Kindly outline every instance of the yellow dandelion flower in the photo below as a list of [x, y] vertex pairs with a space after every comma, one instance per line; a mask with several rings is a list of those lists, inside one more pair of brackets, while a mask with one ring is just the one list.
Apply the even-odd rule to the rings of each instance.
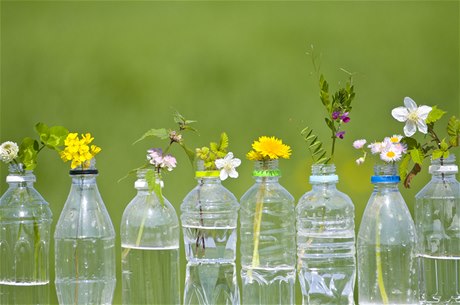
[[282, 140], [272, 137], [261, 136], [258, 140], [253, 142], [252, 146], [253, 150], [260, 154], [263, 158], [274, 159], [283, 158], [288, 159], [291, 154], [291, 150], [290, 146], [282, 143]]
[[247, 159], [255, 161], [256, 160], [262, 160], [263, 158], [263, 156], [257, 152], [253, 150], [252, 150], [246, 154]]

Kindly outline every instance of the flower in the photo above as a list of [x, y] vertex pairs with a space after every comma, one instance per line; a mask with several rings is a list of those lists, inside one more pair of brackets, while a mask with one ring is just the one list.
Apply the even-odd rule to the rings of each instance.
[[370, 148], [372, 154], [375, 154], [380, 153], [384, 150], [385, 146], [385, 143], [383, 142], [374, 142], [369, 145], [368, 144], [368, 148]]
[[417, 107], [416, 103], [409, 97], [404, 97], [404, 103], [405, 107], [398, 107], [392, 110], [391, 115], [397, 120], [401, 122], [406, 122], [404, 129], [404, 134], [408, 137], [412, 136], [416, 131], [417, 129], [421, 132], [425, 134], [427, 133], [427, 127], [426, 120], [432, 108], [424, 105]]
[[359, 157], [361, 158], [358, 158], [355, 162], [359, 165], [363, 164], [365, 162], [365, 158], [363, 157]]
[[400, 142], [403, 137], [402, 135], [393, 135], [390, 137], [385, 138], [385, 140], [389, 140], [388, 141], [395, 144], [400, 143]]
[[163, 162], [163, 153], [161, 148], [153, 148], [155, 149], [151, 149], [147, 150], [147, 160], [148, 160], [150, 164], [154, 165], [156, 167], [160, 167]]
[[366, 143], [367, 141], [364, 139], [360, 139], [358, 140], [357, 140], [353, 142], [353, 146], [355, 149], [359, 149], [363, 148], [363, 147]]
[[234, 158], [233, 154], [234, 153], [230, 152], [223, 158], [215, 160], [215, 164], [218, 170], [219, 168], [220, 170], [220, 178], [222, 181], [227, 179], [229, 177], [233, 178], [237, 178], [238, 176], [238, 172], [236, 171], [236, 167], [237, 167], [241, 164], [241, 160], [237, 158]]
[[345, 134], [345, 131], [339, 131], [334, 135], [338, 138], [343, 139]]
[[87, 167], [89, 166], [89, 161], [97, 154], [101, 151], [101, 148], [95, 145], [88, 146], [94, 139], [90, 133], [82, 134], [81, 139], [78, 137], [78, 133], [69, 133], [64, 141], [65, 149], [62, 151], [60, 153], [61, 158], [64, 162], [71, 161], [71, 168], [73, 169], [80, 166]]
[[262, 160], [263, 158], [263, 156], [259, 153], [253, 150], [249, 151], [246, 155], [247, 159], [254, 161], [255, 160]]
[[163, 157], [162, 167], [166, 167], [168, 171], [172, 171], [174, 167], [175, 168], [177, 163], [176, 158], [169, 154]]
[[390, 146], [389, 148], [384, 150], [380, 153], [380, 157], [383, 161], [387, 162], [396, 161], [400, 160], [402, 156], [402, 152], [394, 148], [394, 146]]
[[283, 144], [281, 140], [274, 137], [261, 136], [259, 139], [253, 142], [252, 146], [254, 153], [249, 151], [248, 156], [249, 159], [249, 155], [252, 157], [258, 156], [263, 158], [259, 158], [255, 160], [275, 159], [282, 158], [288, 159], [292, 153], [289, 145]]
[[331, 116], [333, 120], [337, 120], [341, 115], [339, 111], [334, 111]]
[[14, 142], [10, 141], [6, 141], [0, 145], [0, 160], [6, 163], [9, 163], [15, 159], [18, 155], [19, 149], [18, 145]]
[[351, 120], [349, 116], [348, 117], [349, 112], [346, 112], [340, 115], [340, 120], [341, 118], [342, 122], [347, 123]]

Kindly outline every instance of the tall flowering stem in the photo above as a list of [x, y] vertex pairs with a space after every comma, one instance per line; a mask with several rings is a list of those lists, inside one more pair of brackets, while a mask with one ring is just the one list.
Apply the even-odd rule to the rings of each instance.
[[[259, 139], [254, 141], [252, 145], [252, 150], [248, 152], [246, 156], [249, 160], [258, 161], [262, 161], [262, 171], [267, 170], [268, 169], [267, 162], [271, 160], [275, 160], [280, 158], [289, 159], [292, 152], [290, 146], [283, 144], [281, 140], [274, 137], [261, 136]], [[266, 189], [265, 188], [266, 178], [264, 175], [256, 196], [256, 203], [254, 215], [253, 240], [254, 245], [252, 259], [252, 267], [255, 268], [260, 265], [259, 251], [260, 235], [262, 220], [264, 201]], [[249, 276], [252, 276], [252, 271], [250, 270]]]
[[319, 73], [319, 64], [317, 63], [318, 59], [312, 47], [310, 52], [306, 54], [311, 55], [314, 68], [319, 78], [319, 97], [326, 111], [325, 122], [331, 133], [331, 147], [330, 154], [324, 149], [323, 144], [313, 132], [312, 128], [306, 127], [300, 132], [306, 142], [314, 163], [317, 164], [326, 164], [333, 159], [336, 149], [336, 143], [337, 139], [344, 139], [346, 132], [343, 128], [343, 125], [351, 121], [350, 114], [352, 108], [351, 104], [355, 96], [352, 74], [344, 69], [340, 69], [348, 75], [348, 81], [346, 82], [344, 87], [340, 88], [334, 93], [329, 93], [329, 84], [326, 80], [323, 74]]

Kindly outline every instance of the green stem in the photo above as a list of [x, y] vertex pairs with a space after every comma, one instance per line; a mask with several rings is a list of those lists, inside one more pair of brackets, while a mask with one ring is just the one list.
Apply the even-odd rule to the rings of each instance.
[[379, 217], [377, 213], [376, 226], [376, 257], [377, 277], [377, 281], [383, 304], [386, 305], [389, 303], [387, 294], [385, 288], [385, 286], [383, 278], [383, 268], [381, 258], [381, 240], [380, 242]]
[[[252, 268], [257, 268], [260, 264], [259, 250], [260, 232], [261, 225], [263, 210], [263, 205], [265, 194], [265, 182], [266, 178], [263, 179], [261, 186], [256, 196], [256, 205], [254, 217], [254, 229], [253, 240], [254, 244], [253, 253], [252, 264]], [[248, 276], [252, 278], [252, 270], [248, 270]]]
[[[141, 242], [141, 238], [142, 238], [145, 225], [145, 222], [148, 214], [147, 211], [144, 214], [142, 219], [141, 222], [135, 244], [136, 247], [140, 247], [139, 246]], [[129, 254], [130, 248], [125, 248], [125, 249], [122, 254], [122, 258], [124, 259]], [[151, 195], [150, 193], [147, 195], [146, 202], [149, 202], [149, 199]]]

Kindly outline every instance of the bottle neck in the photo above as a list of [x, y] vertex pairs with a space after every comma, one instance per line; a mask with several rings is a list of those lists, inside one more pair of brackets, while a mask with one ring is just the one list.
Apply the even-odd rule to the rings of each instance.
[[278, 160], [267, 160], [263, 161], [255, 161], [254, 165], [254, 169], [252, 174], [257, 183], [274, 183], [278, 182], [278, 181], [281, 176], [281, 172], [279, 168], [278, 167]]
[[95, 186], [96, 186], [96, 179], [97, 175], [93, 174], [86, 174], [84, 175], [71, 175], [72, 179], [72, 186], [75, 187], [89, 188]]
[[311, 175], [309, 181], [312, 186], [314, 190], [320, 189], [324, 190], [325, 189], [336, 189], [336, 185], [338, 182], [338, 177], [336, 174], [336, 169], [334, 164], [313, 164], [311, 170]]
[[32, 188], [34, 183], [36, 180], [36, 178], [32, 171], [24, 171], [20, 172], [13, 169], [15, 168], [11, 167], [10, 166], [10, 171], [8, 176], [6, 177], [6, 181], [9, 185], [11, 187], [30, 187]]

